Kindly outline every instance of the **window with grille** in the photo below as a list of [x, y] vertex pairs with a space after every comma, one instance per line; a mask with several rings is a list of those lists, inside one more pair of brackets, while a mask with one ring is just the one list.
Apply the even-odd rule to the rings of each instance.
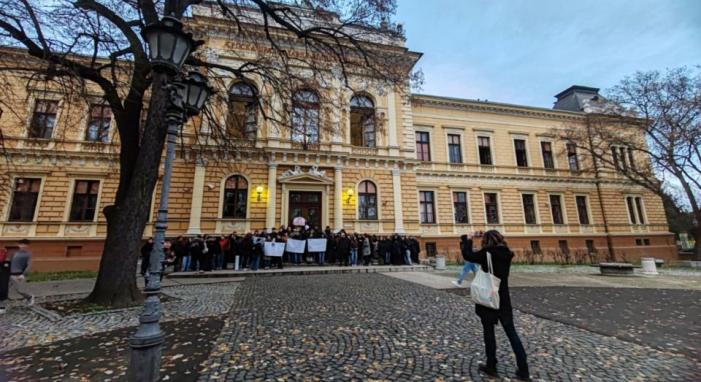
[[70, 214], [70, 221], [76, 222], [85, 221], [93, 221], [95, 217], [96, 206], [99, 190], [100, 181], [96, 180], [76, 180], [75, 183]]
[[430, 138], [428, 132], [424, 132], [418, 131], [416, 134], [416, 145], [417, 159], [423, 161], [431, 161], [430, 148]]
[[37, 138], [50, 139], [52, 136], [56, 121], [58, 105], [58, 101], [48, 100], [37, 100], [35, 104], [34, 110], [30, 124], [28, 135], [29, 138]]
[[436, 222], [435, 218], [435, 214], [434, 195], [433, 191], [419, 191], [420, 207], [420, 222], [423, 224], [433, 224]]
[[34, 220], [34, 217], [40, 190], [41, 183], [41, 179], [33, 178], [16, 178], [12, 194], [12, 201], [8, 220], [18, 222], [30, 222]]
[[496, 193], [485, 193], [484, 196], [485, 208], [486, 220], [488, 224], [499, 224], [498, 198]]

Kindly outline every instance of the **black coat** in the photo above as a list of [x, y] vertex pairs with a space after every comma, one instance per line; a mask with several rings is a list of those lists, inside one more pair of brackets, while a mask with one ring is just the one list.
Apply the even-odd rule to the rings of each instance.
[[347, 237], [340, 237], [338, 241], [337, 246], [337, 250], [339, 255], [342, 256], [348, 256], [350, 253], [351, 244], [351, 240]]
[[483, 271], [488, 272], [487, 256], [487, 252], [491, 253], [493, 270], [494, 275], [501, 280], [499, 289], [500, 307], [498, 310], [492, 309], [475, 303], [475, 311], [481, 318], [496, 322], [499, 317], [510, 317], [512, 313], [508, 281], [510, 270], [511, 262], [514, 255], [508, 247], [504, 246], [500, 246], [473, 251], [473, 241], [465, 239], [461, 244], [462, 255], [464, 260], [480, 265]]

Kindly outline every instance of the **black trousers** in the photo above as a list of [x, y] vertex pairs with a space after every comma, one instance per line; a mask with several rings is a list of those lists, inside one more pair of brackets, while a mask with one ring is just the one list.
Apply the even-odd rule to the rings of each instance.
[[[515, 356], [519, 373], [529, 375], [526, 352], [516, 331], [513, 321], [513, 316], [508, 314], [499, 317], [498, 320], [501, 324], [508, 338]], [[486, 357], [487, 357], [487, 367], [492, 368], [496, 367], [496, 349], [495, 328], [497, 321], [490, 318], [480, 317], [482, 322], [484, 337]]]

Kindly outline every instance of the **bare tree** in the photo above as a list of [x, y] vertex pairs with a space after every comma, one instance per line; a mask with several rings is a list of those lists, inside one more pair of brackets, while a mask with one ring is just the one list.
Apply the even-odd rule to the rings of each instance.
[[[405, 92], [410, 80], [420, 78], [409, 73], [419, 55], [408, 51], [397, 41], [403, 42], [402, 28], [388, 22], [396, 8], [395, 0], [293, 0], [278, 2], [259, 0], [205, 1], [197, 0], [58, 0], [49, 2], [38, 0], [0, 0], [0, 44], [17, 49], [17, 54], [0, 57], [0, 86], [6, 86], [19, 78], [25, 81], [28, 91], [36, 82], [73, 97], [86, 97], [97, 89], [112, 111], [118, 134], [119, 182], [114, 203], [103, 210], [108, 227], [97, 281], [88, 301], [104, 305], [123, 306], [142, 299], [135, 281], [137, 253], [149, 213], [151, 197], [156, 183], [166, 135], [164, 116], [168, 98], [165, 84], [174, 78], [167, 74], [153, 72], [147, 56], [147, 48], [140, 34], [141, 29], [167, 15], [183, 20], [197, 38], [207, 40], [207, 22], [225, 31], [232, 44], [227, 47], [228, 59], [221, 59], [216, 48], [201, 49], [187, 60], [188, 69], [205, 71], [218, 92], [197, 122], [196, 127], [184, 141], [188, 150], [219, 151], [245, 150], [253, 146], [244, 139], [231, 139], [232, 127], [225, 114], [230, 95], [227, 88], [233, 79], [261, 84], [256, 102], [261, 114], [278, 129], [291, 131], [300, 138], [296, 141], [303, 147], [318, 145], [319, 137], [307, 131], [294, 132], [296, 115], [293, 96], [297, 88], [320, 90], [320, 112], [330, 114], [322, 119], [321, 134], [332, 134], [339, 124], [331, 115], [334, 109], [344, 106], [327, 89], [332, 82], [345, 88], [363, 90], [363, 78], [375, 86]], [[146, 122], [140, 127], [142, 112], [147, 112]]]
[[656, 71], [640, 72], [623, 80], [608, 92], [608, 99], [600, 98], [591, 99], [586, 108], [586, 129], [574, 127], [565, 129], [562, 138], [573, 142], [594, 159], [595, 166], [599, 166], [599, 171], [615, 172], [634, 184], [641, 186], [667, 200], [670, 191], [683, 197], [682, 206], [691, 212], [695, 220], [693, 231], [696, 242], [695, 252], [697, 259], [701, 257], [701, 74], [687, 68], [677, 68], [661, 73]]

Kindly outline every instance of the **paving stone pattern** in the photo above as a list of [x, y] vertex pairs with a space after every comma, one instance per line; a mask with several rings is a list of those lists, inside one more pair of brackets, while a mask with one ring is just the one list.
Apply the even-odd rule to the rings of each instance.
[[[443, 380], [488, 380], [477, 372], [477, 363], [483, 360], [482, 331], [472, 305], [466, 298], [377, 274], [354, 274], [246, 279], [237, 292], [229, 317], [200, 376], [201, 381], [262, 380], [391, 380], [412, 381]], [[694, 381], [701, 379], [701, 363], [683, 355], [665, 352], [560, 323], [516, 312], [516, 324], [528, 353], [533, 379], [551, 381]], [[498, 370], [502, 376], [512, 376], [515, 369], [514, 359], [503, 332], [498, 329]]]
[[[143, 307], [137, 307], [110, 311], [63, 316], [56, 320], [51, 320], [35, 311], [23, 306], [13, 306], [8, 312], [0, 317], [0, 330], [4, 334], [0, 336], [0, 353], [17, 348], [50, 343], [57, 341], [115, 329], [138, 325], [138, 317]], [[163, 288], [162, 293], [172, 298], [162, 304], [164, 315], [161, 319], [165, 322], [197, 317], [202, 317], [225, 314], [230, 308], [233, 295], [239, 283], [219, 283], [202, 285], [181, 285]]]

